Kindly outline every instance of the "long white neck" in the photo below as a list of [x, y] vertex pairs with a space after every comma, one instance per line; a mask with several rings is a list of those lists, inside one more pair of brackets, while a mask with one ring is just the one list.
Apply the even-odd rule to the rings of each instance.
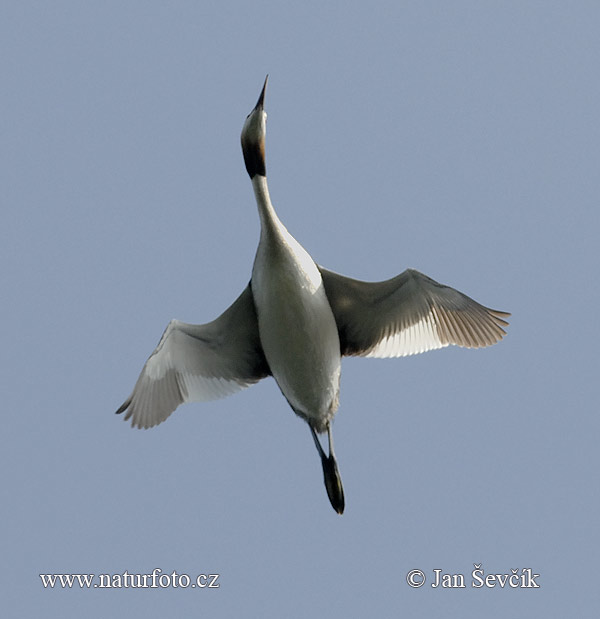
[[287, 230], [277, 215], [271, 201], [266, 176], [256, 174], [252, 179], [252, 183], [258, 208], [261, 225], [261, 235], [281, 237], [283, 235], [289, 234]]

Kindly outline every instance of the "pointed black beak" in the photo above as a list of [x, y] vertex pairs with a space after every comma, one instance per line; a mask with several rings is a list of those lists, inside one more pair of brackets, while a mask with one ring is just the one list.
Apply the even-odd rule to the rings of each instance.
[[254, 110], [260, 110], [264, 109], [264, 101], [268, 79], [268, 74], [267, 74], [262, 90]]

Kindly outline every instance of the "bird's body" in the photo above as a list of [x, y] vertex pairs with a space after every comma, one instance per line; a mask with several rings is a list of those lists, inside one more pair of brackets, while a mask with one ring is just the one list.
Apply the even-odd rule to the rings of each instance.
[[[488, 346], [503, 338], [506, 313], [486, 308], [456, 290], [440, 284], [414, 270], [409, 270], [390, 280], [375, 283], [363, 282], [342, 276], [318, 266], [278, 218], [270, 199], [266, 177], [265, 154], [266, 114], [263, 110], [266, 80], [259, 101], [246, 120], [241, 139], [245, 163], [252, 182], [261, 222], [261, 234], [250, 283], [230, 308], [212, 323], [196, 326], [172, 320], [146, 364], [131, 395], [119, 409], [134, 426], [150, 427], [164, 420], [183, 402], [221, 397], [254, 383], [271, 374], [295, 413], [308, 423], [322, 461], [325, 483], [332, 506], [340, 514], [344, 508], [344, 496], [332, 442], [331, 423], [338, 406], [342, 354], [383, 357], [409, 355], [453, 344], [468, 347]], [[328, 432], [329, 456], [325, 453], [315, 433]]]
[[[290, 234], [272, 210], [271, 221], [263, 227], [252, 274], [252, 291], [258, 319], [258, 329], [264, 353], [272, 374], [293, 410], [319, 432], [325, 431], [327, 422], [331, 420], [338, 406], [341, 357], [337, 326], [326, 295], [320, 271], [310, 256]], [[265, 176], [255, 176], [253, 183], [264, 183]], [[257, 192], [259, 203], [269, 194]]]

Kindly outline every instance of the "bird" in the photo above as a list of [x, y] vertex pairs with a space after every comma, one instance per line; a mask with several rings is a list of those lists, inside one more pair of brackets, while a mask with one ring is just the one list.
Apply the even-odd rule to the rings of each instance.
[[[169, 322], [156, 348], [145, 363], [131, 394], [116, 412], [131, 420], [132, 427], [150, 428], [166, 420], [179, 405], [189, 402], [210, 400], [226, 396], [272, 376], [294, 413], [307, 423], [321, 460], [324, 483], [331, 506], [339, 515], [345, 511], [345, 497], [332, 437], [332, 422], [338, 408], [342, 357], [350, 355], [368, 357], [402, 357], [454, 345], [469, 348], [488, 347], [504, 338], [509, 313], [488, 308], [453, 288], [443, 285], [414, 269], [408, 269], [391, 279], [377, 282], [360, 281], [331, 271], [316, 263], [280, 220], [271, 201], [267, 182], [265, 152], [267, 114], [264, 106], [268, 74], [255, 106], [245, 120], [241, 134], [241, 145], [246, 169], [252, 184], [260, 221], [260, 237], [249, 283], [232, 305], [213, 321], [203, 324], [188, 324], [175, 319]], [[328, 444], [327, 453], [317, 436], [326, 433]]]

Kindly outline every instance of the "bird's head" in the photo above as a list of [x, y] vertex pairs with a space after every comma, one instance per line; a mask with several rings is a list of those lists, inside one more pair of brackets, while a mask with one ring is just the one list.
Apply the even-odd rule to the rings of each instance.
[[266, 120], [267, 115], [264, 109], [264, 100], [268, 79], [267, 75], [260, 95], [257, 104], [247, 117], [242, 130], [241, 137], [241, 141], [245, 164], [250, 178], [259, 175], [266, 176], [265, 155]]

